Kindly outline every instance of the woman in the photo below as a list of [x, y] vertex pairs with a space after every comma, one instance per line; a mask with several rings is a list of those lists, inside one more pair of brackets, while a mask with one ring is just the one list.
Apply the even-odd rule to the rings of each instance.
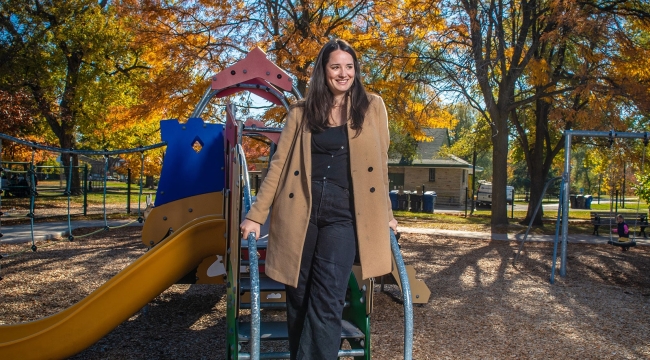
[[291, 108], [267, 175], [259, 190], [256, 201], [240, 226], [244, 239], [253, 231], [257, 236], [271, 209], [270, 226], [265, 271], [268, 276], [286, 285], [290, 351], [292, 359], [336, 359], [340, 345], [341, 319], [348, 281], [355, 258], [360, 261], [364, 279], [391, 272], [389, 227], [396, 232], [397, 223], [392, 214], [389, 196], [387, 153], [389, 142], [387, 115], [382, 98], [366, 92], [361, 81], [359, 62], [353, 49], [344, 40], [331, 40], [322, 48], [315, 63], [306, 99]]

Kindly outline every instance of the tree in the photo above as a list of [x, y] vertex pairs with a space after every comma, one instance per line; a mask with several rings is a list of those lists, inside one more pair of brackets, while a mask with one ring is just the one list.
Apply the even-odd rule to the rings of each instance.
[[[531, 199], [527, 216], [522, 222], [529, 223], [556, 157], [564, 147], [564, 131], [572, 129], [607, 130], [614, 128], [623, 131], [627, 127], [623, 114], [634, 114], [636, 105], [630, 101], [631, 89], [638, 86], [637, 80], [624, 79], [617, 75], [613, 65], [621, 54], [621, 45], [628, 43], [626, 31], [617, 25], [622, 21], [630, 21], [630, 14], [619, 11], [626, 7], [631, 10], [635, 5], [630, 2], [622, 2], [610, 8], [601, 8], [597, 2], [572, 2], [554, 5], [552, 15], [543, 21], [538, 21], [538, 28], [549, 28], [553, 30], [539, 36], [539, 44], [518, 86], [516, 98], [521, 106], [512, 110], [510, 120], [519, 146], [526, 161], [531, 182]], [[590, 186], [585, 162], [581, 161], [579, 176]], [[533, 223], [541, 225], [542, 212], [539, 211]], [[576, 139], [575, 145], [583, 144], [585, 139]], [[643, 9], [637, 8], [640, 14]]]
[[[129, 34], [124, 23], [127, 19], [118, 18], [114, 7], [109, 5], [107, 1], [73, 0], [62, 2], [19, 1], [9, 0], [0, 4], [0, 75], [0, 88], [12, 92], [26, 91], [35, 105], [39, 116], [43, 119], [57, 139], [60, 147], [64, 149], [77, 149], [79, 134], [87, 134], [104, 120], [104, 116], [119, 105], [129, 105], [132, 93], [131, 79], [144, 66], [131, 47]], [[80, 191], [78, 168], [74, 167], [71, 188]], [[67, 172], [69, 159], [63, 155], [62, 160]], [[78, 166], [78, 158], [73, 156], [73, 164]]]
[[[169, 74], [159, 79], [171, 78], [176, 86], [187, 88], [167, 94], [167, 114], [179, 117], [188, 112], [187, 107], [198, 100], [206, 83], [199, 80], [236, 61], [254, 46], [260, 47], [280, 66], [296, 77], [295, 86], [303, 95], [308, 89], [308, 81], [313, 63], [321, 46], [331, 38], [338, 37], [348, 40], [359, 52], [368, 88], [382, 95], [388, 108], [394, 140], [407, 139], [408, 135], [418, 140], [424, 139], [422, 127], [434, 127], [447, 124], [454, 119], [438, 106], [433, 91], [408, 75], [413, 72], [418, 59], [410, 44], [420, 42], [426, 34], [440, 25], [439, 14], [430, 10], [429, 1], [410, 1], [403, 3], [384, 1], [327, 1], [323, 3], [268, 0], [258, 2], [196, 3], [152, 3], [133, 0], [122, 3], [122, 7], [145, 21], [139, 22], [138, 36], [145, 42], [155, 42], [159, 50], [153, 55], [158, 63], [166, 64], [163, 71]], [[263, 118], [267, 121], [281, 121], [285, 112], [275, 109], [267, 111]], [[150, 93], [170, 87], [152, 84]], [[190, 75], [176, 70], [188, 67], [195, 69]], [[157, 96], [146, 103], [158, 108]], [[212, 115], [219, 117], [219, 111], [213, 109]]]
[[432, 69], [429, 75], [433, 82], [443, 80], [447, 90], [461, 93], [491, 124], [492, 132], [491, 138], [493, 153], [493, 198], [491, 223], [493, 231], [507, 223], [506, 193], [508, 146], [508, 119], [515, 106], [515, 91], [517, 82], [521, 77], [539, 43], [539, 38], [531, 35], [535, 29], [534, 25], [540, 16], [541, 1], [506, 2], [502, 1], [474, 1], [464, 0], [460, 2], [444, 2], [442, 12], [448, 19], [447, 28], [438, 34], [437, 39], [429, 49], [424, 49], [422, 54]]
[[489, 181], [492, 177], [491, 144], [491, 130], [489, 124], [481, 117], [480, 113], [465, 103], [459, 102], [451, 106], [449, 111], [454, 117], [458, 119], [458, 124], [451, 130], [451, 146], [442, 148], [440, 154], [444, 156], [451, 155], [456, 155], [471, 163], [472, 163], [476, 154], [476, 166], [484, 169], [474, 174], [474, 178], [478, 180], [485, 180]]
[[[611, 59], [608, 49], [621, 34], [615, 24], [628, 16], [642, 16], [645, 6], [632, 1], [607, 2], [585, 1], [578, 2], [533, 0], [513, 2], [499, 0], [485, 1], [465, 1], [457, 2], [444, 2], [442, 10], [448, 20], [448, 26], [427, 49], [423, 48], [422, 57], [427, 60], [431, 68], [425, 74], [431, 83], [440, 81], [439, 89], [460, 93], [490, 121], [492, 129], [493, 159], [493, 202], [492, 224], [493, 230], [507, 223], [505, 197], [509, 135], [515, 135], [530, 170], [532, 199], [538, 198], [554, 160], [563, 148], [562, 131], [588, 120], [600, 120], [606, 117], [593, 115], [606, 113], [601, 106], [608, 105], [605, 109], [616, 110], [616, 101], [608, 103], [602, 96], [603, 91], [611, 95], [608, 99], [620, 99], [621, 92], [616, 90], [617, 86], [608, 80], [608, 62], [604, 59]], [[529, 213], [534, 208], [531, 202]]]

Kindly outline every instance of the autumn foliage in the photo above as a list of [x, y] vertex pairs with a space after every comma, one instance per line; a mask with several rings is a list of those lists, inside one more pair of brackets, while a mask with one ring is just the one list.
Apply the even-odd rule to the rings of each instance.
[[[642, 131], [648, 122], [650, 78], [649, 5], [638, 1], [563, 0], [493, 1], [384, 0], [288, 1], [180, 1], [126, 0], [117, 2], [84, 0], [52, 2], [8, 0], [0, 3], [0, 108], [4, 117], [0, 131], [68, 148], [118, 149], [159, 143], [159, 120], [173, 118], [185, 121], [209, 85], [209, 77], [242, 58], [252, 47], [260, 47], [276, 64], [294, 76], [294, 87], [305, 95], [315, 56], [323, 44], [335, 36], [348, 40], [359, 53], [366, 88], [382, 96], [388, 109], [393, 151], [407, 157], [416, 156], [412, 142], [428, 140], [421, 129], [440, 127], [454, 128], [458, 121], [449, 109], [460, 103], [476, 110], [477, 122], [460, 142], [469, 148], [471, 139], [492, 150], [495, 191], [505, 191], [508, 161], [525, 161], [534, 192], [538, 192], [563, 150], [563, 131], [569, 129], [615, 129], [619, 131]], [[265, 107], [246, 95], [235, 95], [212, 101], [201, 116], [207, 122], [225, 122], [224, 103], [235, 102], [242, 116], [254, 116], [270, 124], [282, 123], [287, 110]], [[154, 150], [145, 155], [145, 174], [158, 174], [164, 150]], [[265, 156], [264, 142], [247, 141], [245, 145], [251, 160]], [[123, 156], [129, 168], [140, 172], [140, 153]], [[498, 203], [493, 213], [493, 223], [508, 222]], [[629, 147], [638, 155], [640, 147]]]

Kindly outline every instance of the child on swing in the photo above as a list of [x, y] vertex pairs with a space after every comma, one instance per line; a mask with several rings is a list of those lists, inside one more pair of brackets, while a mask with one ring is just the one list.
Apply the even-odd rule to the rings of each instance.
[[[616, 219], [617, 219], [617, 228], [612, 230], [614, 233], [618, 233], [619, 237], [619, 242], [629, 242], [629, 228], [627, 224], [624, 219], [623, 215], [619, 214]], [[629, 246], [623, 246], [621, 251], [625, 251], [629, 250]]]

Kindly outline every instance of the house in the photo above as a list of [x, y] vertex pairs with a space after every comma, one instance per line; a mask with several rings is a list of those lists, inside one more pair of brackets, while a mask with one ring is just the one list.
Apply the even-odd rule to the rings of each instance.
[[438, 156], [441, 146], [450, 144], [448, 129], [424, 129], [424, 133], [433, 140], [417, 143], [416, 158], [409, 162], [397, 158], [388, 160], [388, 167], [390, 188], [408, 191], [422, 190], [427, 191], [435, 191], [437, 196], [436, 203], [440, 204], [459, 205], [464, 204], [467, 195], [466, 189], [470, 188], [469, 193], [471, 197], [471, 186], [472, 164], [452, 155], [447, 157]]

